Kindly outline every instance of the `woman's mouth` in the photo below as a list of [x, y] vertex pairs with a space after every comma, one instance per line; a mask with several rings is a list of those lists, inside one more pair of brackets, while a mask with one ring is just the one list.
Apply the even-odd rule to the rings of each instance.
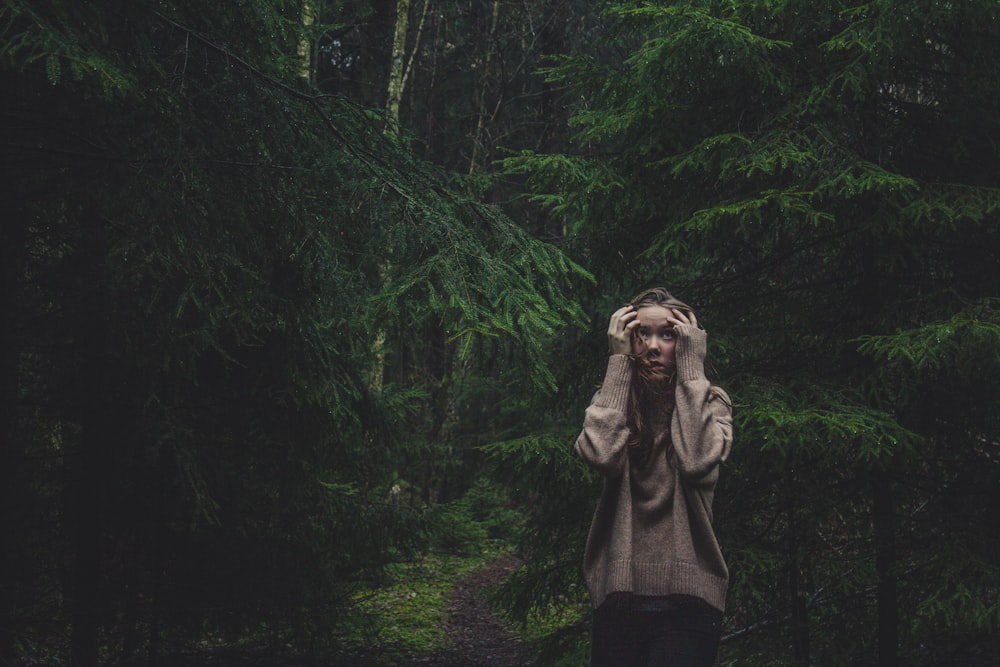
[[669, 364], [657, 361], [650, 360], [648, 366], [650, 372], [663, 375], [669, 375], [673, 373], [674, 369], [673, 364]]

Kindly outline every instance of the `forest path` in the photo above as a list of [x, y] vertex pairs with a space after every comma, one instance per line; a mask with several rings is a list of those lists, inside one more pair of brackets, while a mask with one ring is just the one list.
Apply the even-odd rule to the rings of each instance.
[[485, 594], [488, 589], [505, 581], [519, 564], [516, 556], [509, 554], [500, 557], [468, 575], [456, 585], [451, 597], [445, 629], [452, 642], [450, 647], [432, 655], [389, 656], [379, 647], [372, 647], [371, 651], [353, 651], [348, 655], [343, 655], [334, 664], [355, 667], [525, 667], [532, 664], [533, 656], [530, 647], [507, 628], [489, 607]]
[[454, 642], [454, 646], [442, 654], [419, 664], [430, 665], [434, 667], [519, 667], [532, 664], [531, 653], [528, 646], [511, 632], [491, 610], [483, 594], [484, 591], [505, 581], [519, 564], [515, 556], [505, 555], [476, 571], [459, 583], [454, 590], [449, 610], [447, 630]]

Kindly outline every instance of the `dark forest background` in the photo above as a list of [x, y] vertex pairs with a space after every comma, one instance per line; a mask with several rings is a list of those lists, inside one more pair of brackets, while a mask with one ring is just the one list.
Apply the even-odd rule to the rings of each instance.
[[[530, 625], [557, 607], [586, 609], [579, 562], [599, 483], [572, 455], [571, 445], [605, 364], [607, 315], [641, 288], [662, 283], [695, 307], [710, 336], [711, 376], [735, 397], [736, 443], [714, 506], [732, 577], [720, 665], [987, 665], [1000, 654], [1000, 77], [1000, 6], [993, 0], [714, 0], [640, 3], [573, 0], [94, 0], [4, 0], [0, 6], [0, 167], [0, 477], [0, 666], [47, 654], [53, 664], [171, 664], [170, 656], [207, 639], [248, 637], [323, 661], [356, 607], [358, 582], [378, 581], [387, 565], [469, 540], [470, 489], [517, 519], [509, 538], [524, 564], [497, 597], [512, 618]], [[542, 665], [576, 664], [588, 641], [586, 613], [544, 639]]]

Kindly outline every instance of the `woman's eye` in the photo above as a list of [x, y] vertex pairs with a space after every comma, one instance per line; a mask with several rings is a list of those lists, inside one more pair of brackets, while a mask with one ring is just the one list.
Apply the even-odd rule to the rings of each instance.
[[651, 334], [647, 331], [643, 330], [639, 330], [638, 334], [639, 338], [643, 340], [647, 340]]

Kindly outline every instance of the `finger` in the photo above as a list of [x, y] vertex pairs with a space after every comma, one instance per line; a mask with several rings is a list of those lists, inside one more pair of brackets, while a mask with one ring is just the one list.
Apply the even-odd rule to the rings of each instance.
[[627, 353], [629, 350], [632, 331], [638, 323], [635, 312], [628, 306], [620, 309], [613, 314], [608, 326], [607, 334], [612, 352], [616, 352]]
[[627, 307], [620, 309], [613, 314], [611, 320], [611, 327], [625, 328], [623, 327], [632, 321], [636, 321], [637, 313], [631, 306], [627, 306]]
[[687, 311], [679, 309], [672, 309], [676, 319], [675, 323], [691, 325], [696, 327], [696, 320], [692, 311]]
[[670, 308], [672, 309], [668, 309], [668, 315], [666, 319], [672, 324], [676, 325], [679, 324], [687, 324], [687, 320], [684, 316], [683, 312], [675, 308]]
[[619, 319], [625, 316], [630, 313], [634, 314], [635, 310], [633, 305], [626, 305], [614, 311], [612, 315], [612, 319]]
[[689, 320], [690, 325], [696, 328], [698, 327], [698, 322], [696, 317], [694, 313], [692, 312], [688, 312]]

